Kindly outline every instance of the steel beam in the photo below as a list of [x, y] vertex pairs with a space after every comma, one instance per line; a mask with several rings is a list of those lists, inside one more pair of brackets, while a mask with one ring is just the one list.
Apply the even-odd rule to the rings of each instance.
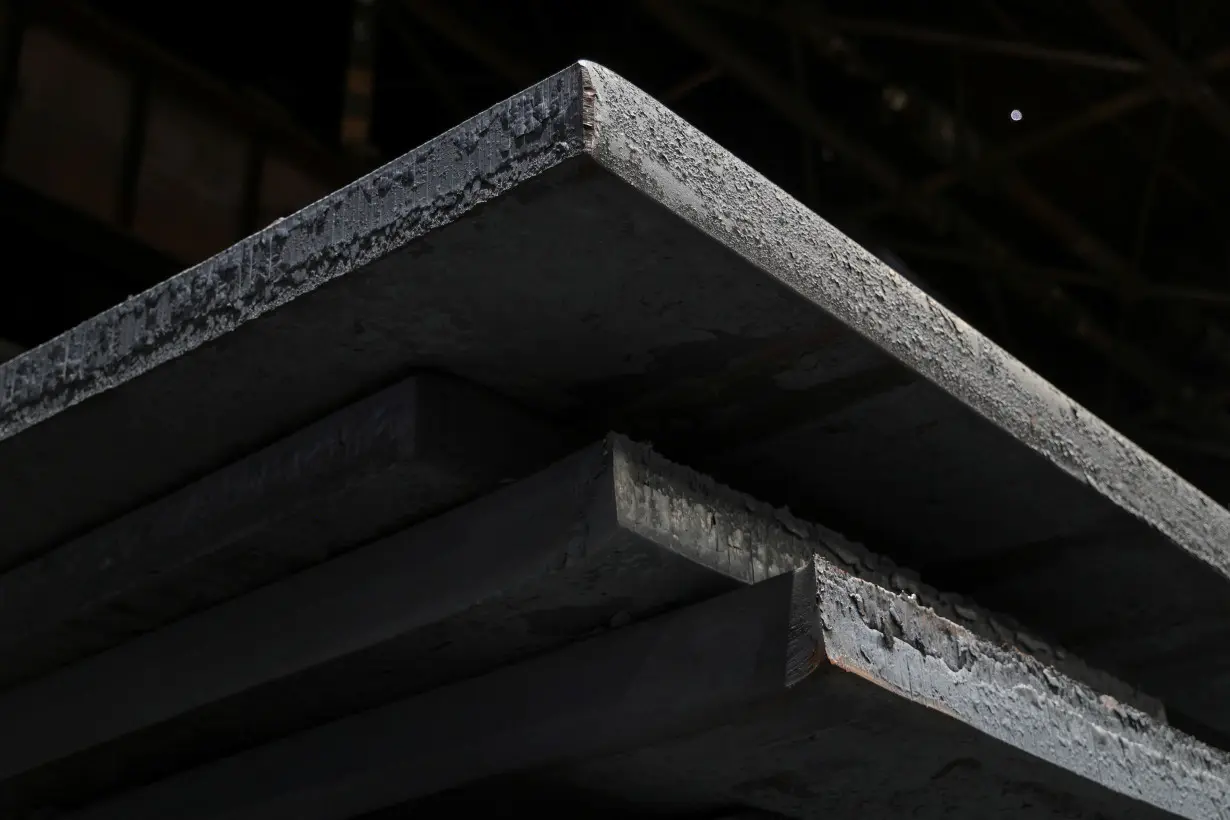
[[501, 44], [470, 24], [464, 17], [457, 14], [446, 5], [432, 0], [403, 0], [407, 9], [424, 25], [431, 28], [439, 36], [500, 75], [509, 84], [521, 87], [532, 82], [536, 73], [517, 56], [508, 50]]
[[340, 141], [343, 147], [352, 153], [361, 155], [374, 153], [371, 137], [375, 59], [375, 35], [376, 13], [374, 0], [357, 0], [353, 5], [349, 60], [345, 77], [340, 134]]
[[1194, 109], [1225, 139], [1230, 140], [1230, 107], [1214, 87], [1202, 77], [1144, 22], [1120, 0], [1089, 0], [1090, 4], [1099, 16], [1132, 48], [1148, 60], [1160, 85], [1175, 98], [1186, 103]]
[[0, 6], [0, 159], [6, 154], [8, 130], [12, 109], [16, 101], [18, 89], [21, 56], [29, 9], [26, 0], [5, 0]]
[[[785, 84], [772, 69], [743, 53], [739, 44], [681, 5], [653, 0], [643, 0], [643, 6], [668, 28], [719, 64], [771, 107], [814, 138], [833, 149], [873, 184], [885, 191], [902, 191], [908, 184], [889, 159], [843, 129], [814, 107], [806, 97]], [[1121, 342], [1078, 302], [1053, 282], [1041, 283], [1027, 277], [1008, 275], [1003, 280], [1068, 334], [1106, 357], [1107, 361], [1160, 398], [1164, 397], [1176, 406], [1186, 406], [1194, 396], [1192, 388], [1149, 352]], [[1014, 258], [1011, 248], [970, 214], [938, 195], [908, 203], [910, 214], [939, 235], [955, 234], [962, 242], [997, 257]], [[1025, 186], [1019, 189], [1039, 215], [1067, 230], [1073, 226]], [[837, 52], [843, 58], [853, 55], [847, 47]], [[803, 30], [814, 39], [816, 32], [806, 26]], [[1100, 256], [1100, 248], [1091, 248]]]
[[1125, 74], [1142, 74], [1148, 72], [1148, 66], [1142, 61], [1109, 54], [1058, 48], [1026, 42], [998, 39], [886, 20], [824, 15], [825, 22], [832, 30], [858, 37], [879, 38], [952, 48], [1006, 57], [1033, 60], [1069, 67], [1078, 67]]
[[[995, 184], [1026, 214], [1064, 246], [1071, 254], [1127, 291], [1148, 283], [1147, 277], [1132, 262], [1089, 230], [1081, 221], [1033, 185], [1032, 181], [1011, 167], [1001, 164], [992, 178]], [[889, 87], [897, 87], [896, 81], [888, 77], [883, 69], [861, 55], [856, 44], [847, 41], [833, 47], [841, 39], [826, 17], [812, 6], [796, 4], [785, 6], [780, 19], [793, 30], [801, 29], [813, 40], [817, 51], [853, 76]], [[1180, 304], [1171, 304], [1164, 315], [1176, 327], [1203, 345], [1230, 368], [1230, 349], [1216, 323]], [[906, 84], [907, 112], [914, 111], [923, 123], [946, 122], [952, 125], [958, 143], [977, 146], [988, 154], [996, 152], [978, 133], [956, 118], [948, 106], [934, 101]], [[1167, 384], [1166, 376], [1154, 372], [1146, 383], [1165, 402], [1183, 405], [1188, 387]], [[1108, 348], [1102, 340], [1092, 346], [1114, 361], [1120, 358], [1125, 345], [1115, 333]], [[1230, 427], [1218, 414], [1192, 411], [1192, 420], [1203, 425], [1216, 425], [1229, 432]], [[923, 149], [934, 152], [929, 129], [923, 127]], [[932, 198], [913, 203], [915, 211], [919, 206], [942, 201]], [[1092, 327], [1092, 316], [1085, 315], [1078, 326]], [[1139, 379], [1139, 374], [1125, 368], [1126, 373]], [[893, 194], [909, 189], [905, 184]]]

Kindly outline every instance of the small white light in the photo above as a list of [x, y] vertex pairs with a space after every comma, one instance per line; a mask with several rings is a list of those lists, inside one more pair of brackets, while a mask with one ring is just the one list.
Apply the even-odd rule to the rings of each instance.
[[1010, 117], [1014, 121], [1021, 121], [1023, 116], [1020, 110], [1015, 109], [1011, 111]]

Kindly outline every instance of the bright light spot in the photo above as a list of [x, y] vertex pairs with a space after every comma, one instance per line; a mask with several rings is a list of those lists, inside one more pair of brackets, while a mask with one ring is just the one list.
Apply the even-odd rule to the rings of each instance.
[[1021, 121], [1023, 116], [1020, 110], [1015, 109], [1011, 111], [1010, 117], [1014, 121]]

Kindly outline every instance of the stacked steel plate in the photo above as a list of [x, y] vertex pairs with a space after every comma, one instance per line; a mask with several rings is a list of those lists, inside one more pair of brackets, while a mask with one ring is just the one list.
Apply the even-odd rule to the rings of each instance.
[[0, 367], [0, 816], [132, 820], [318, 820], [485, 815], [724, 817], [1230, 818], [1230, 568], [1230, 515], [686, 123], [607, 69], [579, 63], [223, 253]]

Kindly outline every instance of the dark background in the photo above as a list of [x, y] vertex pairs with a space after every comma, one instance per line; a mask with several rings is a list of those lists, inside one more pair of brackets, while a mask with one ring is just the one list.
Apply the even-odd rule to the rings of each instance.
[[8, 0], [3, 5], [0, 203], [5, 254], [0, 266], [0, 355], [44, 341], [579, 58], [602, 62], [661, 99], [744, 160], [867, 246], [1034, 368], [1225, 503], [1230, 496], [1230, 326], [1230, 219], [1230, 3], [1218, 0], [829, 0], [823, 3], [716, 0], [587, 3], [465, 0], [378, 0], [369, 7], [350, 2], [268, 2], [190, 7], [175, 3]]

